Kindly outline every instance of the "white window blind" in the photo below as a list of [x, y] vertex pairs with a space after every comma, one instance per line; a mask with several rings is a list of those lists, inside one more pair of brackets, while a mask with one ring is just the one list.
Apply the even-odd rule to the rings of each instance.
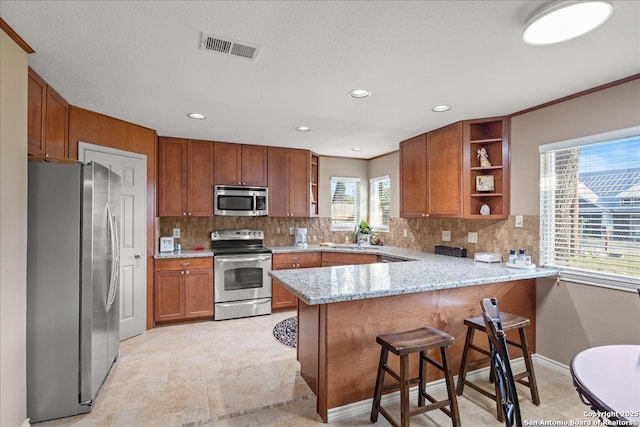
[[331, 230], [354, 230], [360, 219], [360, 178], [348, 177], [331, 177]]
[[390, 205], [390, 180], [389, 176], [381, 176], [383, 177], [372, 178], [370, 179], [369, 218], [369, 224], [375, 231], [389, 231]]
[[640, 281], [640, 134], [597, 142], [565, 144], [561, 143], [553, 144], [552, 149], [541, 148], [541, 264], [560, 267], [561, 275], [607, 279], [625, 286], [630, 284], [636, 287]]

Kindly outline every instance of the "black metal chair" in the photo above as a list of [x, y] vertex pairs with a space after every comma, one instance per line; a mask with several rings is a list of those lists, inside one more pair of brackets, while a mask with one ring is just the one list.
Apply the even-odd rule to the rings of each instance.
[[490, 344], [495, 353], [492, 359], [492, 372], [498, 394], [504, 417], [505, 425], [509, 427], [513, 426], [522, 427], [521, 415], [515, 382], [510, 362], [506, 339], [506, 335], [502, 327], [500, 315], [496, 298], [484, 298], [481, 303], [481, 308], [486, 329]]

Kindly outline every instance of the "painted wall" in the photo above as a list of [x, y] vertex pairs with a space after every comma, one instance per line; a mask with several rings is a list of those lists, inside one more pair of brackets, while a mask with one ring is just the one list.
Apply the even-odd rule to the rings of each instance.
[[27, 193], [27, 77], [28, 62], [27, 53], [12, 40], [4, 31], [0, 30], [0, 120], [0, 204], [0, 296], [0, 426], [15, 426], [28, 425], [26, 418], [26, 289]]
[[[538, 147], [543, 144], [559, 141], [640, 125], [640, 79], [514, 117], [511, 121], [512, 174], [511, 187], [511, 214], [539, 215], [539, 163]], [[640, 301], [635, 293], [565, 282], [557, 283], [547, 280], [540, 280], [537, 292], [537, 353], [568, 365], [573, 355], [585, 348], [600, 345], [624, 343], [640, 344]]]

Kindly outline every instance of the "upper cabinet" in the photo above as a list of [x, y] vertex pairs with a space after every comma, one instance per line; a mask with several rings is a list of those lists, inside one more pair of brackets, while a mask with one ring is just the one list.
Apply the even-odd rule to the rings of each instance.
[[401, 209], [400, 216], [407, 218], [429, 217], [452, 218], [460, 218], [462, 214], [462, 178], [461, 174], [462, 166], [462, 123], [456, 123], [443, 128], [403, 141], [400, 145], [400, 170], [401, 182], [400, 191]]
[[[307, 150], [268, 147], [269, 205], [269, 216], [278, 217], [308, 217], [317, 214], [317, 204], [313, 205], [315, 212], [312, 211], [311, 195], [313, 191], [313, 184], [318, 182], [317, 175], [312, 180], [312, 169], [316, 174], [318, 170], [318, 160], [316, 155], [314, 169], [312, 163], [312, 153]], [[317, 201], [317, 193], [315, 196]]]
[[215, 142], [215, 176], [214, 183], [220, 185], [237, 185], [260, 186], [267, 186], [268, 182], [267, 175], [267, 146], [262, 146]]
[[508, 118], [499, 117], [484, 119], [464, 121], [464, 136], [463, 175], [464, 193], [466, 200], [464, 214], [465, 218], [493, 218], [506, 219], [510, 211], [510, 163], [509, 122]]
[[28, 72], [28, 153], [32, 155], [64, 158], [68, 157], [68, 129], [69, 105], [65, 99], [61, 96], [36, 73], [29, 67]]
[[[506, 218], [509, 213], [509, 163], [508, 118], [493, 118], [459, 122], [404, 141], [400, 145], [400, 216], [407, 218], [431, 217], [438, 218]], [[480, 155], [487, 157], [492, 165], [486, 162], [480, 163]]]
[[160, 137], [158, 151], [158, 216], [213, 216], [213, 143], [208, 141], [189, 140], [177, 138]]

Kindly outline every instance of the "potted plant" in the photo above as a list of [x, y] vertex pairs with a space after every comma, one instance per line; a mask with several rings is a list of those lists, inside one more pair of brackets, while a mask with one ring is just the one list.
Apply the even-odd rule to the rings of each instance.
[[372, 232], [370, 227], [367, 221], [363, 219], [360, 223], [358, 227], [358, 236], [357, 240], [358, 244], [370, 244], [371, 232]]

